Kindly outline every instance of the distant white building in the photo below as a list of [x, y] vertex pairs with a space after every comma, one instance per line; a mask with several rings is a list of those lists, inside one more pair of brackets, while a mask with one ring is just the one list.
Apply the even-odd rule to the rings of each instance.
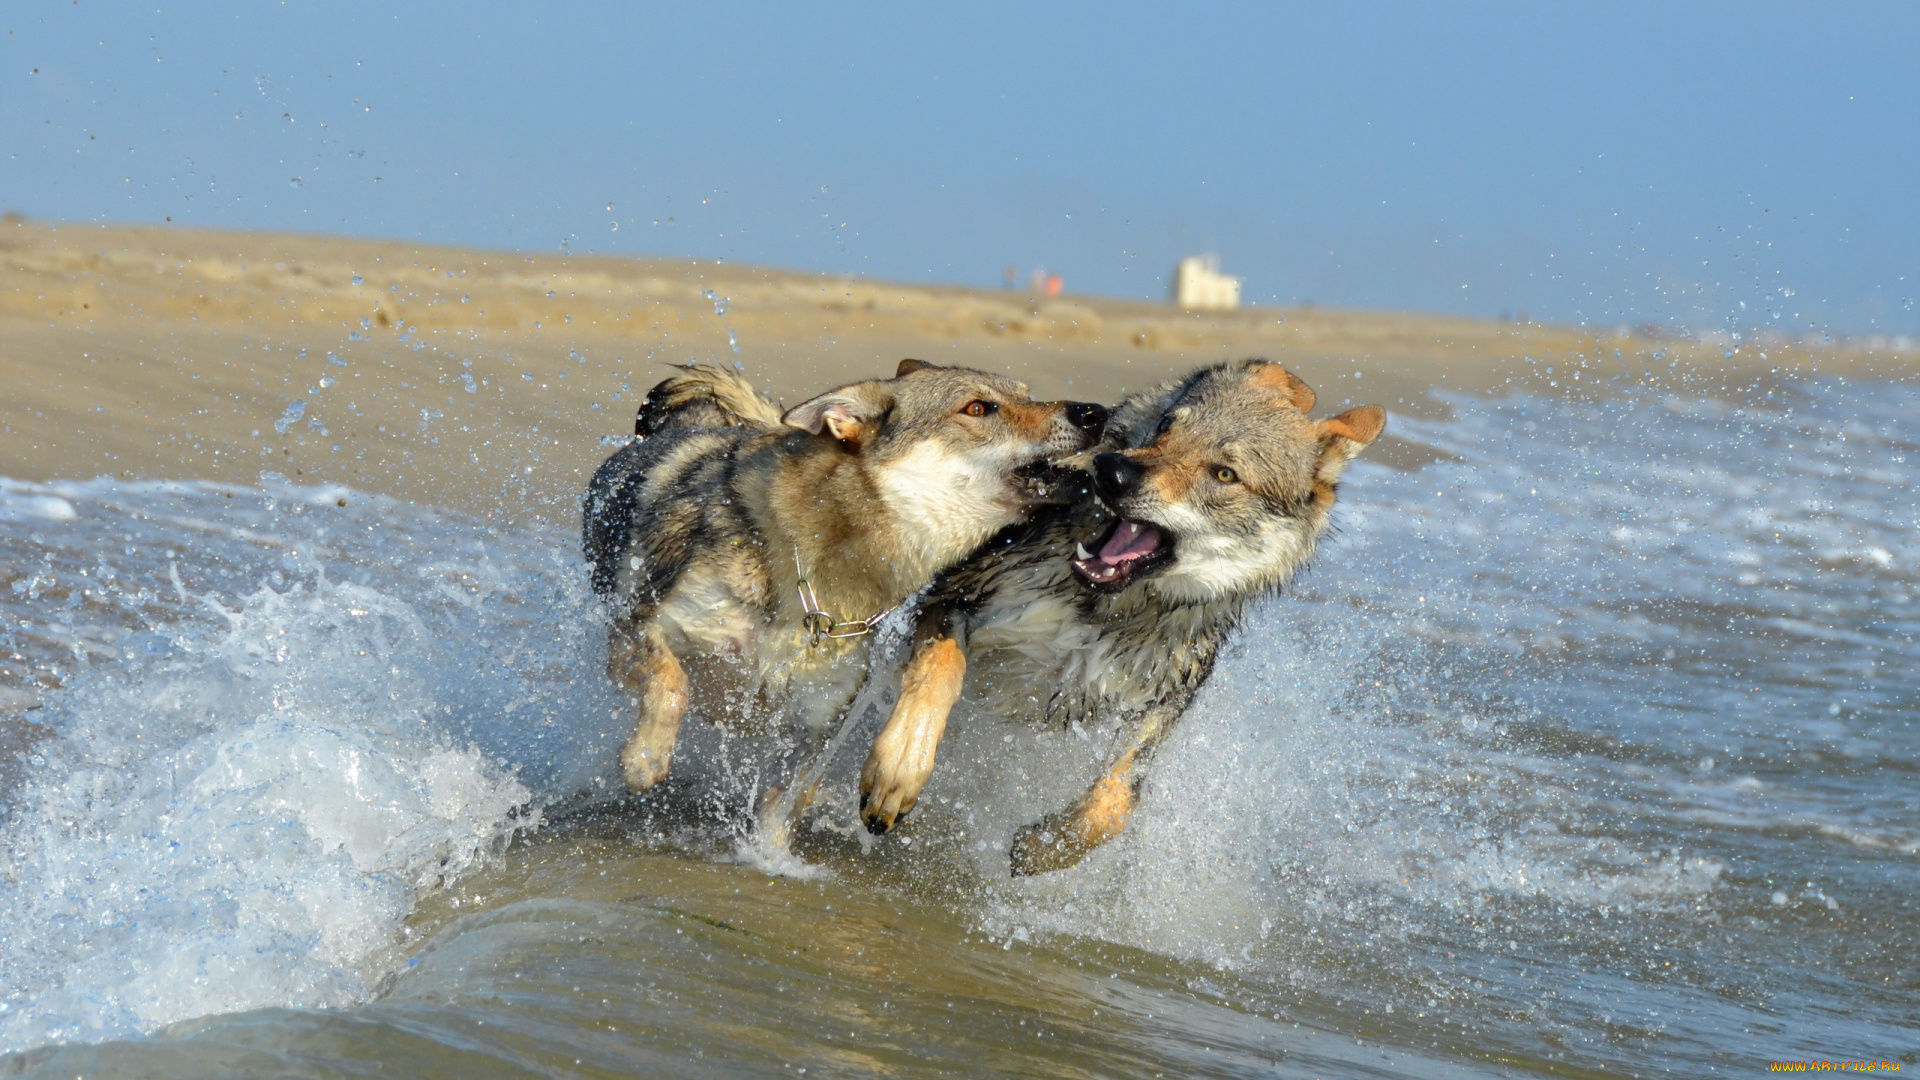
[[1177, 264], [1172, 278], [1171, 299], [1175, 305], [1188, 310], [1234, 310], [1240, 305], [1242, 283], [1238, 277], [1221, 273], [1217, 255], [1186, 257]]

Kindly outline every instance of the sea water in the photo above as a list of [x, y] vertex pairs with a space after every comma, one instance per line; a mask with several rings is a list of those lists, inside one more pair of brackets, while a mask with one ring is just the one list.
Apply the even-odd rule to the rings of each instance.
[[1243, 1075], [1692, 1074], [1762, 1070], [1769, 1060], [1917, 1060], [1920, 728], [1918, 394], [1909, 384], [1812, 379], [1687, 394], [1624, 386], [1600, 398], [1437, 395], [1434, 418], [1393, 416], [1389, 430], [1436, 451], [1421, 469], [1354, 465], [1316, 567], [1259, 606], [1158, 758], [1128, 832], [1069, 872], [1009, 880], [1005, 852], [1013, 830], [1062, 805], [1100, 769], [1109, 728], [1043, 732], [962, 715], [907, 829], [876, 841], [854, 827], [861, 730], [835, 761], [790, 875], [741, 842], [764, 745], [691, 727], [672, 782], [642, 800], [621, 794], [614, 757], [631, 719], [604, 676], [604, 628], [569, 529], [518, 528], [327, 485], [0, 481], [0, 1054], [0, 1073], [360, 1075], [378, 1062], [412, 1075], [828, 1074]]

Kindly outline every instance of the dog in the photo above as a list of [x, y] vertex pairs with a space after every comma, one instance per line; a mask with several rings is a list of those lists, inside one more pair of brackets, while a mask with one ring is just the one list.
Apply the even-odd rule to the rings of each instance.
[[1316, 397], [1306, 384], [1278, 364], [1247, 359], [1213, 366], [1131, 397], [1115, 409], [1091, 466], [1094, 496], [1010, 528], [934, 584], [920, 610], [911, 654], [891, 716], [874, 740], [861, 773], [861, 815], [870, 832], [885, 833], [913, 807], [931, 774], [949, 712], [964, 694], [978, 712], [1076, 725], [1097, 718], [1121, 721], [1119, 747], [1096, 781], [1073, 805], [1019, 831], [1009, 856], [1015, 876], [1067, 868], [1122, 831], [1140, 796], [1146, 763], [1209, 676], [1220, 647], [1253, 600], [1275, 592], [1308, 562], [1327, 527], [1343, 468], [1384, 430], [1385, 412], [1367, 405], [1318, 422], [1307, 419]]
[[1046, 462], [1090, 448], [1101, 434], [1108, 410], [1092, 403], [1032, 400], [1025, 385], [990, 373], [906, 360], [893, 378], [843, 385], [783, 413], [733, 370], [694, 364], [652, 388], [636, 417], [635, 438], [598, 468], [584, 498], [582, 536], [593, 587], [611, 606], [608, 673], [636, 704], [636, 725], [618, 760], [628, 789], [643, 792], [667, 777], [681, 722], [691, 707], [713, 719], [740, 724], [771, 720], [818, 733], [852, 701], [867, 673], [868, 636], [880, 619], [990, 537], [1055, 496]]

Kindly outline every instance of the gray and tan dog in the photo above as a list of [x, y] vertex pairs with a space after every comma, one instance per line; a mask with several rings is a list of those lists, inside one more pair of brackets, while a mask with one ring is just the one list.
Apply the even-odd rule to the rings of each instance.
[[921, 608], [913, 650], [892, 715], [877, 737], [861, 774], [861, 812], [870, 832], [884, 833], [912, 808], [929, 778], [950, 711], [963, 694], [980, 714], [1075, 724], [1098, 718], [1121, 722], [1120, 746], [1098, 779], [1071, 807], [1019, 832], [1010, 856], [1016, 875], [1069, 867], [1123, 829], [1138, 799], [1146, 762], [1209, 675], [1219, 649], [1252, 600], [1277, 590], [1308, 562], [1327, 527], [1341, 471], [1384, 430], [1385, 413], [1369, 405], [1317, 422], [1308, 418], [1315, 394], [1280, 365], [1255, 360], [1220, 364], [1129, 398], [1115, 411], [1092, 469], [1098, 498], [1048, 512], [1008, 530], [938, 582]]
[[845, 710], [865, 678], [871, 624], [990, 537], [1051, 497], [1043, 471], [1046, 460], [1082, 451], [1099, 437], [1107, 412], [1096, 404], [1032, 401], [1024, 385], [997, 375], [904, 361], [895, 378], [843, 386], [782, 413], [737, 373], [695, 365], [655, 386], [636, 420], [637, 440], [613, 454], [595, 473], [584, 504], [583, 539], [596, 590], [614, 606], [608, 672], [637, 702], [638, 722], [619, 759], [629, 789], [643, 791], [666, 777], [682, 720], [691, 707], [714, 720], [784, 722], [817, 731]]

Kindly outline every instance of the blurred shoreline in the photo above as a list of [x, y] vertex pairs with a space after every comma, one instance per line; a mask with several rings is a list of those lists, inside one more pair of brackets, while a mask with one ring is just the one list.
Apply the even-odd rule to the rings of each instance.
[[[0, 473], [20, 479], [161, 478], [253, 483], [265, 471], [303, 483], [329, 482], [510, 520], [540, 518], [570, 526], [579, 489], [669, 362], [734, 360], [773, 395], [791, 402], [813, 389], [889, 372], [901, 357], [988, 367], [1028, 380], [1037, 395], [1103, 400], [1201, 363], [1254, 354], [1289, 364], [1319, 392], [1322, 411], [1365, 400], [1417, 415], [1445, 411], [1433, 390], [1600, 395], [1623, 383], [1743, 397], [1797, 375], [1893, 378], [1913, 373], [1920, 355], [1884, 343], [1671, 338], [1654, 328], [1595, 329], [1396, 312], [1270, 307], [1199, 313], [1141, 301], [904, 284], [688, 260], [534, 255], [339, 237], [6, 221], [0, 235]], [[1388, 464], [1417, 468], [1435, 452], [1393, 439], [1376, 455]]]

